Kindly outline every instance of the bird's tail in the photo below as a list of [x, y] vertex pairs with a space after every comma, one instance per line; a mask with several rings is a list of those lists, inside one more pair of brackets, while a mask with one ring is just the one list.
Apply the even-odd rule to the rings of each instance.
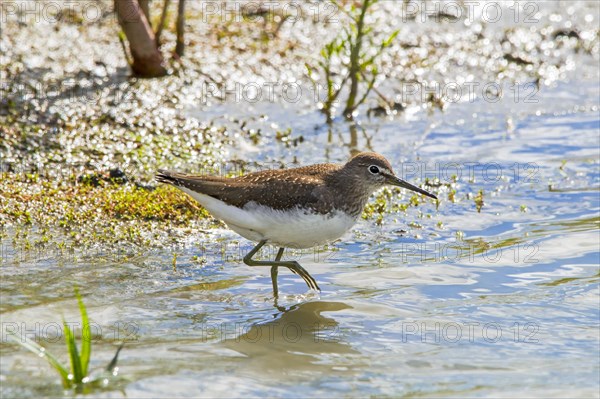
[[213, 195], [213, 193], [220, 190], [223, 186], [224, 179], [220, 177], [210, 176], [192, 175], [159, 169], [156, 174], [155, 178], [157, 182], [169, 184], [181, 188], [191, 189], [194, 191], [203, 193], [207, 195]]
[[156, 181], [162, 183], [170, 184], [176, 186], [180, 186], [181, 184], [181, 180], [177, 177], [178, 173], [165, 170], [159, 169], [155, 177]]

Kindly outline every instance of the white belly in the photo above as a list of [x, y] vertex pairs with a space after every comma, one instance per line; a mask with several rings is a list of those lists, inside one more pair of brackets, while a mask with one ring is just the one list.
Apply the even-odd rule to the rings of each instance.
[[291, 211], [279, 211], [251, 202], [240, 208], [235, 207], [209, 196], [197, 193], [182, 187], [178, 188], [190, 195], [202, 205], [215, 217], [225, 222], [231, 229], [245, 238], [257, 242], [263, 240], [282, 247], [293, 248], [309, 248], [327, 243], [339, 238], [355, 224], [356, 219], [340, 211], [336, 212], [332, 215], [308, 214], [299, 209]]

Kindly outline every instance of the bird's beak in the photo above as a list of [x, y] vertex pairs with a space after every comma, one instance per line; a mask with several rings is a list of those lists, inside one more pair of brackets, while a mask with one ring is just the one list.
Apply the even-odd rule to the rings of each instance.
[[424, 195], [437, 200], [436, 196], [422, 189], [403, 180], [393, 175], [386, 174], [386, 183], [392, 185], [408, 189]]

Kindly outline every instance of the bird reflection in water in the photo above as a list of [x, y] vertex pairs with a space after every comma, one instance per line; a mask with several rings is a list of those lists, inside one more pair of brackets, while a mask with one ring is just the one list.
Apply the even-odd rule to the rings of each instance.
[[355, 356], [360, 353], [352, 348], [344, 339], [344, 332], [336, 320], [322, 315], [323, 312], [334, 312], [352, 308], [341, 302], [333, 302], [315, 301], [295, 305], [276, 314], [274, 320], [253, 324], [243, 329], [243, 333], [235, 338], [226, 339], [221, 343], [227, 348], [235, 351], [243, 355], [257, 367], [283, 371], [292, 368], [296, 371], [300, 369], [315, 371], [315, 367], [330, 369], [332, 366], [320, 361], [329, 354]]

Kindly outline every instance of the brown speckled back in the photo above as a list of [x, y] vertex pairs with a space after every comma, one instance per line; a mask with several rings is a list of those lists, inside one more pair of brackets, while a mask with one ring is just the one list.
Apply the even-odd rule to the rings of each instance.
[[322, 214], [327, 214], [337, 208], [353, 216], [360, 215], [370, 195], [383, 184], [371, 179], [366, 169], [372, 164], [391, 171], [390, 163], [378, 153], [360, 153], [344, 165], [334, 164], [320, 164], [290, 169], [261, 171], [233, 178], [227, 178], [212, 176], [196, 176], [161, 170], [157, 175], [157, 181], [192, 190], [213, 197], [233, 206], [242, 207], [251, 202], [281, 210], [293, 209], [298, 207]]

